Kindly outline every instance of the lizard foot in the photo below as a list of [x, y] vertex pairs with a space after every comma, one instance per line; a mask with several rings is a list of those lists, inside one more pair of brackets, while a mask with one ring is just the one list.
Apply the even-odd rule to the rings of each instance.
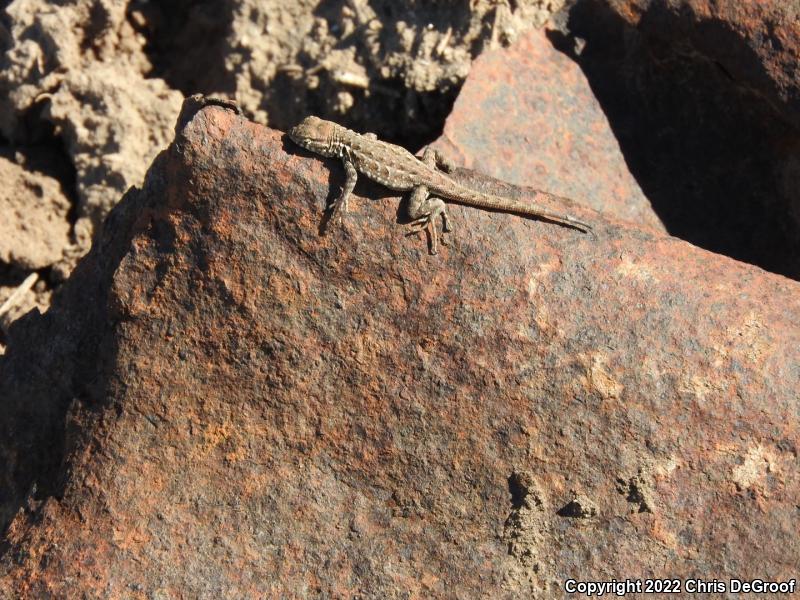
[[[436, 225], [436, 220], [439, 215], [442, 219], [442, 244], [447, 245], [445, 234], [451, 231], [451, 227], [445, 203], [440, 199], [436, 198], [428, 198], [427, 205], [428, 212], [422, 214], [416, 213], [411, 215], [418, 217], [409, 224], [410, 234], [417, 233], [423, 230], [427, 230], [430, 240], [430, 250], [431, 254], [438, 254], [438, 248], [439, 237]], [[428, 192], [423, 188], [417, 188], [420, 194]]]
[[[412, 221], [409, 225], [407, 235], [412, 235], [423, 231], [427, 231], [430, 241], [430, 253], [434, 255], [438, 253], [439, 236], [435, 222], [435, 216], [431, 215], [427, 215]], [[442, 245], [448, 245], [446, 233], [451, 230], [447, 218], [443, 215], [444, 224], [443, 226], [441, 240]]]
[[337, 221], [342, 222], [344, 219], [344, 214], [348, 212], [348, 198], [343, 198], [345, 199], [340, 198], [331, 204], [329, 208], [330, 216], [330, 221]]

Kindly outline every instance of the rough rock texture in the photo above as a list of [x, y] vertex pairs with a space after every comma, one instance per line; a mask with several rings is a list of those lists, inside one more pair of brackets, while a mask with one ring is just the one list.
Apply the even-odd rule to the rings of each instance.
[[[70, 212], [71, 236], [77, 244], [41, 280], [49, 287], [58, 287], [90, 245], [91, 238], [112, 206], [130, 185], [139, 185], [152, 158], [168, 143], [182, 93], [206, 92], [236, 98], [250, 118], [284, 129], [310, 113], [322, 114], [417, 146], [435, 137], [473, 60], [484, 48], [509, 43], [526, 29], [542, 25], [564, 0], [522, 0], [511, 4], [489, 0], [442, 4], [407, 0], [296, 0], [177, 0], [169, 3], [144, 0], [15, 0], [0, 3], [0, 143], [18, 147], [35, 144], [51, 146], [68, 174], [58, 180], [76, 206]], [[13, 251], [18, 255], [47, 253], [48, 240], [38, 239]], [[0, 288], [14, 285], [16, 277], [5, 277], [0, 263]]]
[[[0, 570], [0, 593], [54, 598], [80, 591], [90, 597], [524, 597], [557, 595], [562, 580], [650, 576], [791, 577], [799, 564], [797, 390], [800, 385], [800, 284], [668, 238], [575, 209], [596, 224], [596, 237], [537, 221], [454, 207], [455, 238], [437, 257], [428, 256], [423, 239], [403, 236], [394, 199], [362, 185], [346, 221], [320, 236], [322, 207], [344, 180], [339, 164], [305, 156], [278, 134], [216, 107], [184, 116], [185, 128], [152, 168], [142, 191], [130, 192], [112, 213], [103, 235], [46, 317], [27, 317], [13, 327], [9, 354], [0, 361], [0, 506], [6, 519], [21, 507], [9, 529]], [[472, 176], [472, 185], [493, 185]]]
[[447, 121], [443, 136], [437, 144], [447, 155], [460, 158], [465, 166], [518, 185], [529, 185], [572, 198], [595, 209], [620, 218], [663, 230], [661, 223], [629, 170], [613, 132], [582, 71], [576, 62], [555, 49], [543, 31], [531, 31], [509, 48], [486, 53], [477, 59]]
[[606, 0], [626, 21], [647, 32], [685, 46], [718, 63], [732, 79], [752, 88], [774, 105], [784, 117], [800, 130], [800, 3], [792, 0]]
[[67, 218], [70, 203], [63, 193], [57, 180], [44, 174], [33, 174], [22, 166], [4, 157], [0, 150], [0, 216], [0, 261], [26, 269], [39, 269], [50, 265], [61, 259], [65, 248], [69, 245], [70, 224]]
[[694, 244], [800, 280], [800, 129], [798, 124], [800, 25], [798, 2], [781, 0], [712, 1], [696, 0], [584, 0], [567, 12], [561, 28], [568, 34], [551, 33], [551, 40], [580, 64], [617, 137], [630, 169], [669, 232]]

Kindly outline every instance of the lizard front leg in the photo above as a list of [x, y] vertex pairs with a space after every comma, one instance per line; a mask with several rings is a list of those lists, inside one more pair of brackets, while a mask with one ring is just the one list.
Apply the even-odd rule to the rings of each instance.
[[332, 221], [334, 218], [343, 219], [343, 214], [348, 211], [348, 204], [349, 198], [356, 184], [358, 173], [353, 163], [346, 155], [342, 160], [346, 175], [346, 179], [340, 195], [330, 208], [331, 216]]

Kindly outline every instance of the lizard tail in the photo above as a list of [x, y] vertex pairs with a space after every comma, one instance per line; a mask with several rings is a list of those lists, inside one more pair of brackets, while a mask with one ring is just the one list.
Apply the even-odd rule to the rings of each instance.
[[[554, 212], [533, 203], [487, 194], [458, 185], [434, 192], [454, 202], [476, 207], [528, 216], [540, 217], [547, 220], [574, 228], [586, 233], [593, 229], [590, 225], [568, 214]], [[559, 202], [569, 202], [568, 199], [535, 189], [535, 199], [544, 198], [550, 201]]]

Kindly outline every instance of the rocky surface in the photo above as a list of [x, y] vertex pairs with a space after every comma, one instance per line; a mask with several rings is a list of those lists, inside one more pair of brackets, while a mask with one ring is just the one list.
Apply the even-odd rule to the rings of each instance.
[[797, 3], [780, 0], [756, 0], [713, 2], [702, 0], [615, 0], [579, 2], [560, 16], [561, 32], [549, 35], [555, 44], [581, 66], [614, 132], [631, 171], [669, 233], [694, 244], [796, 279], [800, 276], [800, 148], [798, 65], [800, 54], [800, 22]]
[[684, 51], [692, 50], [718, 64], [731, 79], [755, 90], [772, 104], [796, 128], [800, 129], [800, 7], [797, 2], [781, 0], [743, 0], [722, 2], [710, 0], [609, 0], [609, 4], [625, 21], [647, 33], [680, 45]]
[[[44, 316], [35, 310], [11, 327], [0, 366], [0, 528], [0, 597], [98, 597], [411, 596], [553, 596], [567, 577], [794, 577], [798, 551], [798, 284], [665, 236], [663, 230], [701, 247], [800, 278], [800, 124], [798, 7], [779, 0], [570, 0], [546, 33], [525, 34], [565, 4], [560, 0], [505, 3], [485, 0], [450, 6], [419, 2], [238, 0], [164, 3], [118, 0], [12, 0], [0, 16], [0, 166], [11, 176], [0, 225], [0, 330], [31, 308], [43, 308], [112, 207], [171, 139], [181, 93], [207, 92], [236, 97], [250, 118], [282, 129], [311, 112], [412, 145], [434, 137], [473, 61], [484, 49], [456, 103], [439, 144], [463, 164], [502, 179], [569, 195], [588, 208], [572, 210], [599, 225], [594, 237], [536, 221], [454, 207], [455, 235], [437, 258], [428, 255], [424, 238], [403, 236], [404, 212], [386, 190], [362, 182], [345, 225], [326, 227], [321, 209], [344, 181], [339, 164], [308, 158], [280, 136], [219, 109], [185, 113], [175, 142], [112, 213], [96, 245]], [[531, 192], [461, 171], [467, 183], [523, 198]], [[41, 149], [50, 166], [35, 166]]]
[[475, 61], [470, 76], [461, 90], [437, 147], [467, 167], [518, 185], [529, 185], [568, 197], [610, 215], [664, 231], [663, 225], [629, 170], [614, 133], [584, 74], [576, 62], [556, 49], [543, 30], [528, 32], [509, 48], [485, 53]]
[[[14, 324], [8, 355], [0, 361], [0, 515], [11, 522], [1, 560], [0, 593], [55, 598], [80, 590], [90, 597], [239, 597], [280, 596], [449, 597], [554, 595], [567, 577], [794, 577], [798, 561], [798, 372], [800, 291], [796, 282], [583, 209], [577, 215], [596, 224], [594, 236], [523, 218], [456, 207], [452, 212], [456, 233], [439, 256], [428, 256], [423, 238], [403, 236], [397, 200], [374, 186], [361, 185], [346, 221], [321, 233], [323, 207], [344, 180], [340, 165], [300, 153], [282, 136], [217, 107], [186, 115], [175, 142], [152, 166], [142, 190], [129, 193], [112, 213], [102, 236], [45, 317], [30, 316]], [[495, 189], [498, 184], [460, 171], [471, 184]]]
[[[0, 27], [0, 142], [15, 150], [34, 144], [46, 146], [60, 157], [61, 185], [73, 205], [69, 213], [70, 242], [75, 246], [39, 280], [48, 291], [58, 287], [90, 244], [107, 213], [131, 185], [139, 185], [154, 156], [168, 144], [182, 94], [206, 93], [235, 98], [250, 118], [284, 130], [312, 112], [416, 146], [435, 137], [474, 58], [484, 49], [509, 44], [525, 30], [540, 26], [565, 3], [561, 0], [522, 0], [511, 4], [480, 0], [448, 6], [409, 0], [350, 0], [343, 2], [252, 0], [150, 2], [143, 0], [79, 0], [57, 3], [46, 0], [14, 0], [1, 4]], [[47, 254], [51, 241], [25, 235], [24, 247], [14, 248], [15, 256]], [[5, 274], [7, 265], [0, 261], [0, 298], [19, 283], [18, 273]], [[59, 205], [59, 196], [45, 197], [46, 204]], [[32, 169], [26, 176], [36, 181], [40, 174]], [[46, 178], [37, 184], [48, 190]], [[54, 209], [52, 219], [62, 218]]]

